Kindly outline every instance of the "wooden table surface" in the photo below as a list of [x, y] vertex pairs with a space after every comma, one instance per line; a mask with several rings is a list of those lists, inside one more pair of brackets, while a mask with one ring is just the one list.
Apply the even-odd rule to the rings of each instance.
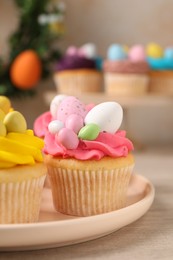
[[47, 259], [51, 260], [56, 259], [119, 259], [123, 260], [141, 259], [163, 259], [161, 260], [173, 259], [173, 149], [163, 149], [146, 149], [135, 154], [136, 160], [136, 164], [135, 171], [149, 179], [153, 184], [155, 186], [156, 192], [155, 198], [153, 204], [150, 209], [142, 218], [131, 224], [111, 234], [101, 238], [91, 241], [71, 246], [44, 250], [19, 252], [14, 252], [0, 253], [0, 259], [4, 260], [7, 259]]

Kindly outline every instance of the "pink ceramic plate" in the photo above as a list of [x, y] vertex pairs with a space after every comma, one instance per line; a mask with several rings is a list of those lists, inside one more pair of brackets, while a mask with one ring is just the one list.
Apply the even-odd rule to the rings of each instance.
[[104, 214], [88, 217], [74, 217], [61, 214], [56, 212], [53, 208], [50, 189], [45, 188], [43, 192], [43, 196], [39, 221], [39, 223], [27, 224], [0, 225], [0, 251], [30, 250], [45, 248], [50, 248], [63, 246], [91, 240], [108, 234], [113, 232], [137, 220], [147, 212], [153, 202], [154, 196], [154, 187], [147, 179], [139, 175], [133, 175], [128, 191], [128, 206], [119, 210]]

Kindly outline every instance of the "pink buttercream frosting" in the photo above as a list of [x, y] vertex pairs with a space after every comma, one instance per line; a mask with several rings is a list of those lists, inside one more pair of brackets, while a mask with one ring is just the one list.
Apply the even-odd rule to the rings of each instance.
[[[68, 145], [66, 147], [60, 140], [60, 133], [54, 133], [50, 131], [48, 126], [51, 121], [54, 120], [50, 112], [45, 112], [36, 119], [34, 123], [34, 131], [37, 136], [44, 138], [44, 147], [43, 151], [45, 154], [49, 154], [55, 157], [68, 158], [74, 158], [80, 160], [91, 160], [89, 159], [99, 160], [105, 156], [114, 157], [112, 158], [126, 157], [130, 151], [134, 149], [132, 142], [126, 137], [126, 132], [122, 130], [115, 131], [115, 133], [111, 133], [106, 131], [99, 132], [98, 136], [93, 140], [87, 140], [79, 138], [78, 139], [77, 147], [73, 148], [69, 148]], [[62, 111], [62, 106], [64, 109], [67, 107], [63, 105], [70, 104], [70, 102], [74, 101], [73, 97], [68, 97], [59, 107], [59, 111], [61, 111], [64, 113], [61, 115], [66, 115], [72, 110], [67, 109]], [[84, 109], [77, 100], [77, 104], [75, 103], [73, 107], [73, 110], [80, 105], [80, 109], [79, 109], [78, 113]], [[67, 139], [71, 142], [67, 135]]]
[[126, 131], [118, 131], [114, 134], [107, 133], [101, 132], [95, 140], [91, 141], [84, 140], [80, 140], [77, 149], [67, 149], [56, 140], [56, 136], [48, 132], [48, 125], [52, 118], [50, 112], [46, 112], [37, 118], [34, 124], [34, 130], [36, 135], [40, 137], [44, 137], [45, 146], [44, 147], [44, 153], [49, 154], [53, 156], [60, 156], [66, 158], [72, 157], [80, 160], [84, 160], [93, 159], [98, 160], [105, 156], [116, 157], [114, 158], [127, 156], [130, 151], [134, 149], [132, 142], [126, 137]]

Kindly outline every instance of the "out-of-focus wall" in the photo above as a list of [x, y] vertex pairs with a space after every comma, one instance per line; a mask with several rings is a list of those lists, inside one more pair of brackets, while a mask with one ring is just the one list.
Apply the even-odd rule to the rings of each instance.
[[105, 55], [108, 46], [112, 43], [121, 43], [131, 45], [137, 43], [147, 44], [152, 41], [159, 43], [164, 46], [173, 45], [173, 0], [129, 0], [64, 0], [67, 7], [66, 24], [67, 32], [65, 38], [64, 45], [67, 46], [72, 43], [78, 45], [88, 42], [94, 42], [98, 47], [100, 54]]

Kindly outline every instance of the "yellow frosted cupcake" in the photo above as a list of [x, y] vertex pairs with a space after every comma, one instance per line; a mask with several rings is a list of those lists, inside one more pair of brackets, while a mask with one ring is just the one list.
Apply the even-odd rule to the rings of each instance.
[[43, 163], [42, 149], [44, 144], [42, 140], [34, 135], [32, 130], [27, 129], [27, 125], [25, 119], [21, 113], [12, 109], [10, 102], [6, 97], [0, 96], [0, 110], [3, 115], [0, 119], [0, 224], [27, 223], [35, 222], [38, 220], [40, 208], [41, 198], [46, 173], [46, 169]]
[[45, 145], [43, 150], [45, 154], [44, 159], [47, 169], [52, 191], [54, 206], [57, 211], [66, 214], [78, 216], [89, 216], [108, 212], [119, 209], [126, 206], [127, 189], [134, 165], [134, 159], [131, 153], [133, 149], [133, 145], [130, 140], [126, 138], [126, 132], [118, 130], [121, 124], [123, 116], [123, 112], [121, 106], [115, 102], [105, 102], [95, 106], [86, 105], [73, 96], [65, 96], [57, 106], [57, 110], [52, 119], [51, 118], [47, 126], [44, 126], [46, 113], [42, 114], [37, 123], [37, 127], [46, 127], [44, 140]]

